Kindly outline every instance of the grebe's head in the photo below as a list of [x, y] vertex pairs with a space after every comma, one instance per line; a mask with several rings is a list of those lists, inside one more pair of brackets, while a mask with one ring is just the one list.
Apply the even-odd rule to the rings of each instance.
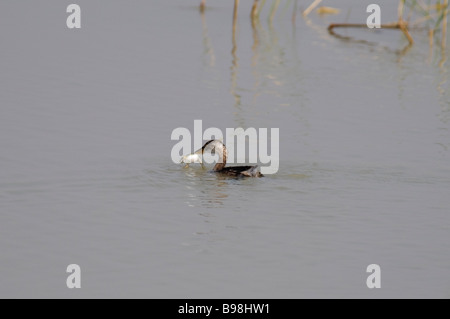
[[204, 144], [202, 148], [191, 154], [186, 155], [181, 158], [180, 162], [186, 164], [185, 168], [186, 167], [193, 163], [199, 163], [203, 165], [204, 162], [209, 164], [216, 163], [213, 170], [218, 171], [224, 168], [226, 163], [227, 157], [227, 151], [225, 145], [221, 141], [217, 140], [210, 140]]
[[213, 170], [217, 171], [224, 168], [227, 160], [227, 151], [225, 145], [221, 141], [217, 140], [211, 140], [206, 142], [202, 148], [202, 155], [205, 162], [210, 163], [216, 162]]

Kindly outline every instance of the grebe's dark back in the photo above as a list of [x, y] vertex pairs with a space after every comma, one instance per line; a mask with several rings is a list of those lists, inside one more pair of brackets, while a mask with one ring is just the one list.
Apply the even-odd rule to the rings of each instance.
[[258, 166], [241, 166], [225, 167], [227, 159], [227, 150], [225, 146], [221, 141], [217, 140], [210, 140], [204, 144], [201, 150], [203, 155], [204, 151], [214, 152], [218, 154], [219, 158], [213, 169], [214, 172], [230, 176], [239, 177], [263, 177], [263, 174], [258, 170]]

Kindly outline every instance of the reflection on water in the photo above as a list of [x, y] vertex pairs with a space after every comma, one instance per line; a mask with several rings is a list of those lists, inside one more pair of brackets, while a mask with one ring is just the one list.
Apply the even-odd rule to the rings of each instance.
[[231, 72], [231, 93], [235, 100], [235, 106], [236, 110], [237, 118], [239, 118], [238, 122], [242, 127], [246, 127], [240, 115], [241, 113], [241, 96], [237, 92], [237, 82], [238, 76], [239, 60], [237, 54], [237, 43], [238, 21], [238, 16], [239, 0], [235, 0], [234, 3], [233, 15], [232, 30], [232, 46], [231, 53], [232, 57]]
[[196, 167], [192, 166], [183, 169], [186, 178], [185, 181], [186, 185], [185, 186], [187, 193], [187, 205], [190, 207], [195, 207], [200, 206], [210, 208], [224, 205], [224, 201], [228, 198], [227, 192], [229, 185], [226, 179], [219, 174], [213, 173], [206, 168]]
[[[306, 100], [297, 98], [303, 95], [303, 88], [302, 84], [303, 78], [298, 50], [296, 28], [292, 26], [292, 31], [284, 40], [285, 44], [280, 43], [280, 38], [275, 26], [274, 19], [279, 3], [275, 2], [271, 9], [266, 28], [262, 24], [258, 16], [251, 15], [252, 42], [251, 47], [252, 54], [251, 61], [251, 67], [253, 78], [253, 84], [248, 83], [239, 83], [240, 74], [239, 51], [238, 45], [239, 23], [238, 15], [239, 9], [239, 1], [234, 1], [233, 16], [231, 30], [231, 38], [230, 93], [234, 100], [235, 111], [233, 113], [236, 119], [237, 126], [248, 127], [248, 119], [253, 119], [257, 113], [265, 112], [257, 107], [261, 99], [268, 95], [278, 100], [274, 106], [285, 109], [293, 105], [292, 100], [303, 105]], [[216, 60], [206, 20], [206, 15], [203, 11], [201, 15], [203, 34], [203, 43], [205, 55], [210, 62], [206, 65], [213, 70]], [[251, 100], [242, 102], [242, 93], [252, 91]], [[307, 127], [307, 118], [300, 116], [297, 112], [293, 112], [295, 117]], [[258, 11], [258, 6], [255, 0], [253, 10]], [[288, 55], [287, 50], [291, 51]]]
[[439, 116], [442, 122], [448, 124], [450, 121], [450, 91], [448, 88], [449, 71], [449, 67], [443, 67], [440, 71], [440, 77], [437, 84], [437, 89], [439, 93], [439, 102], [441, 106], [441, 113]]
[[215, 61], [216, 59], [213, 46], [212, 45], [208, 32], [208, 28], [206, 22], [205, 14], [203, 10], [201, 13], [202, 30], [204, 50], [204, 55], [208, 57], [209, 63], [208, 61], [207, 65], [212, 68], [215, 66]]

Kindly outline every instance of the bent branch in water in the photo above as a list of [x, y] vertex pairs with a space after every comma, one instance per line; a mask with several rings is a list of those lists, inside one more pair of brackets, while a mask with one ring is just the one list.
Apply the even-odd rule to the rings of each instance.
[[[381, 29], [400, 29], [405, 35], [411, 45], [414, 43], [413, 39], [407, 28], [407, 24], [406, 22], [402, 20], [403, 21], [387, 24], [383, 24], [381, 25]], [[334, 29], [337, 28], [367, 28], [367, 24], [362, 24], [342, 23], [338, 23], [334, 24], [330, 24], [328, 28], [328, 31], [332, 34], [334, 34]]]

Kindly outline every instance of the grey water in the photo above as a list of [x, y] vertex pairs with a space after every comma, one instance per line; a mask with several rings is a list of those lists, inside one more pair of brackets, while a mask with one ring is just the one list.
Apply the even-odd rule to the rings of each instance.
[[[297, 11], [293, 10], [294, 1], [282, 1], [272, 21], [268, 20], [270, 5], [264, 6], [259, 23], [252, 24], [249, 17], [251, 2], [240, 1], [236, 29], [232, 28], [233, 1], [208, 0], [205, 14], [200, 14], [197, 1], [80, 1], [82, 29], [67, 29], [67, 3], [59, 1], [2, 1], [0, 7], [0, 298], [305, 298], [314, 297], [325, 298], [450, 298], [450, 96], [449, 89], [449, 50], [429, 49], [426, 32], [416, 29], [412, 48], [398, 30], [336, 29], [346, 39], [328, 34], [327, 25], [333, 22], [366, 22], [368, 1], [337, 1], [332, 3], [342, 11], [337, 15], [301, 17], [301, 12], [311, 1], [297, 1]], [[224, 179], [194, 165], [187, 168], [172, 162], [170, 152], [176, 141], [171, 140], [171, 132], [179, 126], [192, 130], [195, 119], [202, 119], [204, 128], [280, 128], [280, 170], [261, 179]], [[366, 267], [372, 263], [381, 266], [381, 289], [368, 289]], [[67, 265], [78, 264], [81, 268], [81, 289], [67, 289]], [[383, 23], [396, 20], [396, 1], [380, 0]]]

